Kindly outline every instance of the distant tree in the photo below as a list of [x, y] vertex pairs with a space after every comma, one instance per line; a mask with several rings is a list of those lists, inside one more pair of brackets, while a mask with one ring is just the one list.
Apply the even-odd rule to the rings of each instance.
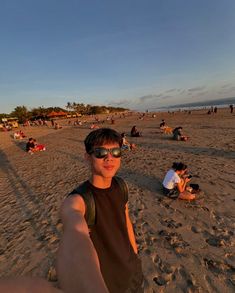
[[1, 113], [0, 116], [0, 124], [2, 119], [3, 118], [7, 118], [11, 116], [9, 114]]
[[92, 106], [90, 110], [91, 112], [91, 114], [95, 115], [105, 113], [107, 113], [106, 109], [104, 108], [106, 107], [100, 106]]
[[86, 107], [86, 114], [89, 115], [91, 114], [91, 107], [93, 107], [89, 104], [87, 104]]
[[47, 115], [48, 113], [47, 109], [43, 107], [39, 107], [37, 108], [33, 108], [30, 112], [31, 115], [29, 116], [36, 117], [42, 117]]
[[12, 111], [10, 115], [18, 118], [20, 123], [22, 123], [28, 119], [30, 118], [30, 114], [26, 106], [18, 106], [13, 110], [15, 111]]
[[70, 110], [77, 113], [84, 115], [97, 114], [103, 114], [119, 112], [123, 112], [129, 109], [124, 108], [119, 108], [121, 107], [115, 108], [116, 107], [99, 106], [95, 105], [93, 106], [89, 104], [85, 105], [84, 103], [68, 102], [67, 101], [66, 109]]
[[67, 101], [67, 105], [65, 106], [67, 110], [72, 110], [73, 108], [72, 103], [68, 102]]

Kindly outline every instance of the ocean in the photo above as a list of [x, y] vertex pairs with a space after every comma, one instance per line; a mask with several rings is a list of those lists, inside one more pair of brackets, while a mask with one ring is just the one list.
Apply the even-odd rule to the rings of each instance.
[[185, 110], [191, 110], [208, 109], [212, 107], [222, 108], [229, 107], [229, 105], [233, 104], [234, 106], [235, 102], [235, 97], [230, 97], [232, 98], [227, 98], [214, 100], [197, 102], [181, 104], [179, 104], [163, 107], [156, 107], [148, 109], [149, 112], [159, 112]]

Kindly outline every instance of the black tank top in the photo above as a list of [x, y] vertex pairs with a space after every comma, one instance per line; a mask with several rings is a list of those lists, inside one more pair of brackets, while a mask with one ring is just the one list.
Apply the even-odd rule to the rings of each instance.
[[98, 255], [102, 275], [110, 292], [115, 293], [125, 292], [129, 286], [132, 278], [140, 267], [140, 262], [137, 256], [134, 252], [128, 236], [127, 226], [125, 212], [125, 207], [128, 200], [122, 192], [117, 182], [113, 178], [110, 188], [102, 189], [95, 187], [88, 181], [85, 183], [94, 196], [96, 211], [96, 223], [90, 229], [90, 236]]

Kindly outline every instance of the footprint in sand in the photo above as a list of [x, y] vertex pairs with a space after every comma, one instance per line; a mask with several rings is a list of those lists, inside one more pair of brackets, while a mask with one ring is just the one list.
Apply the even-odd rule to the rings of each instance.
[[162, 219], [161, 221], [160, 219], [160, 223], [164, 226], [167, 226], [169, 228], [176, 228], [176, 229], [182, 226], [182, 224], [180, 223], [175, 222], [173, 219]]
[[164, 237], [165, 240], [174, 248], [177, 253], [182, 251], [180, 250], [183, 249], [189, 246], [189, 244], [185, 241], [183, 239], [181, 235], [175, 232], [168, 232], [165, 230], [161, 230], [158, 234], [163, 237]]
[[178, 269], [178, 271], [181, 276], [183, 280], [185, 280], [187, 287], [187, 292], [192, 293], [197, 293], [201, 292], [202, 288], [196, 284], [196, 281], [194, 276], [186, 271], [185, 267], [181, 266]]
[[234, 278], [235, 266], [231, 265], [227, 263], [227, 264], [223, 262], [215, 260], [210, 259], [208, 258], [204, 258], [204, 264], [206, 268], [216, 275], [224, 274], [226, 277], [230, 276], [230, 278]]
[[192, 232], [197, 233], [201, 233], [202, 231], [202, 229], [200, 227], [192, 226], [191, 229]]
[[215, 226], [213, 226], [213, 232], [211, 233], [207, 232], [209, 231], [204, 231], [204, 236], [206, 239], [205, 241], [211, 246], [217, 247], [226, 246], [230, 246], [232, 245], [232, 241], [231, 239], [233, 235], [233, 232], [222, 229]]
[[164, 264], [160, 257], [157, 255], [156, 254], [153, 258], [153, 263], [157, 264], [156, 265], [157, 272], [155, 278], [154, 276], [153, 280], [158, 286], [164, 286], [175, 278], [174, 274], [175, 270], [175, 268], [166, 263]]
[[167, 276], [159, 275], [161, 276], [157, 276], [153, 278], [153, 281], [159, 286], [163, 286], [167, 284], [171, 279], [171, 276], [169, 275], [165, 275]]

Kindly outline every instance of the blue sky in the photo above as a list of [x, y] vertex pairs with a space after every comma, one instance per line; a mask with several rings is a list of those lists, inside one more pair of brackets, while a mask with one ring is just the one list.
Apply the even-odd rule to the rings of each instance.
[[235, 0], [229, 0], [101, 0], [39, 0], [0, 0], [0, 113], [12, 111], [17, 105], [25, 105], [29, 108], [41, 106], [58, 106], [65, 107], [67, 101], [119, 106], [142, 110], [188, 102], [210, 100], [235, 96]]

